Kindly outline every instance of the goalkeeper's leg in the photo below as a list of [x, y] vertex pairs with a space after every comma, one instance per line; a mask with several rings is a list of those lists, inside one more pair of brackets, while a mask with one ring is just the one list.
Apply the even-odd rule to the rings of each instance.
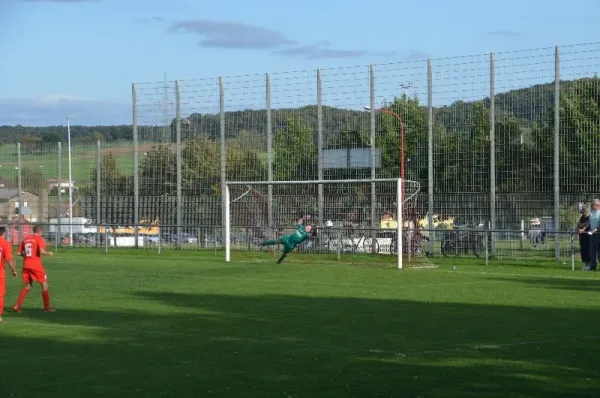
[[281, 256], [277, 262], [277, 264], [281, 264], [281, 263], [283, 260], [294, 248], [293, 246], [284, 245], [284, 248], [282, 256]]
[[262, 246], [272, 246], [278, 244], [288, 245], [287, 244], [287, 242], [289, 237], [288, 235], [284, 235], [278, 239], [273, 239], [264, 241], [262, 244]]

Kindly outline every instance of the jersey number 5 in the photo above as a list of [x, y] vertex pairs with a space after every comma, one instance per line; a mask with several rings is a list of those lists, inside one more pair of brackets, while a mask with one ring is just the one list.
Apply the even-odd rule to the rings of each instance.
[[31, 243], [27, 243], [25, 246], [25, 256], [28, 257], [32, 257], [33, 255], [32, 245]]

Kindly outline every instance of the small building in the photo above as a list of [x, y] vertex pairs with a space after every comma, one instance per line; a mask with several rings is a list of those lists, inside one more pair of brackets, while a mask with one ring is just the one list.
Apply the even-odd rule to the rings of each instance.
[[13, 245], [19, 245], [22, 239], [27, 236], [33, 233], [33, 229], [32, 222], [28, 221], [25, 215], [21, 215], [13, 217], [8, 226], [8, 230], [9, 240]]
[[[48, 219], [48, 204], [47, 191], [43, 189], [38, 196], [34, 194], [26, 191], [21, 191], [22, 209], [22, 215], [29, 223], [44, 222]], [[19, 215], [19, 193], [18, 189], [12, 189], [0, 188], [0, 218], [3, 220], [10, 220]]]
[[46, 182], [48, 188], [47, 189], [52, 192], [56, 192], [60, 189], [61, 194], [67, 193], [70, 187], [74, 190], [76, 189], [75, 185], [71, 182], [70, 184], [68, 180], [61, 180], [60, 185], [57, 180], [58, 179], [54, 178], [52, 179], [48, 179]]

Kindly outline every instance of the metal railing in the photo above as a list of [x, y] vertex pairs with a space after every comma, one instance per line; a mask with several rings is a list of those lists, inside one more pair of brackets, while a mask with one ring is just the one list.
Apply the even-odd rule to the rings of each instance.
[[[530, 262], [532, 266], [539, 261], [551, 261], [555, 259], [555, 245], [559, 246], [559, 257], [562, 264], [569, 264], [575, 269], [580, 254], [579, 233], [575, 230], [556, 231], [539, 229], [521, 230], [494, 230], [480, 226], [459, 226], [452, 229], [403, 229], [403, 254], [408, 261], [414, 258], [445, 259], [472, 259], [481, 264], [493, 262], [517, 261]], [[93, 248], [108, 252], [117, 249], [126, 249], [157, 252], [177, 250], [190, 251], [212, 251], [217, 257], [224, 250], [222, 227], [201, 225], [162, 225], [152, 233], [146, 233], [148, 225], [137, 225], [137, 236], [135, 226], [127, 226], [107, 224], [82, 228], [79, 224], [73, 226], [73, 242], [69, 241], [68, 224], [55, 224], [43, 223], [45, 240], [57, 250], [68, 250], [72, 248]], [[347, 227], [317, 228], [309, 234], [309, 239], [298, 246], [298, 252], [316, 255], [329, 254], [341, 259], [359, 255], [394, 256], [397, 252], [395, 230]], [[234, 252], [259, 252], [263, 250], [261, 243], [265, 240], [288, 233], [290, 229], [247, 227], [233, 226], [231, 232], [231, 247]], [[17, 245], [18, 239], [16, 225], [8, 225], [8, 239]], [[32, 232], [27, 224], [21, 231], [21, 237]], [[495, 254], [491, 252], [492, 241], [495, 245]], [[375, 235], [375, 245], [371, 240]], [[428, 243], [433, 239], [434, 245]]]

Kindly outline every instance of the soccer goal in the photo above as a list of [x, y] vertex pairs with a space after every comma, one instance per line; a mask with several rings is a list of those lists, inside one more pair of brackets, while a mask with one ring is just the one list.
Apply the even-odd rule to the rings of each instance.
[[224, 200], [225, 210], [225, 260], [230, 263], [232, 250], [264, 254], [268, 250], [260, 245], [263, 241], [294, 232], [298, 219], [305, 217], [313, 229], [308, 240], [299, 245], [295, 251], [308, 259], [332, 257], [358, 259], [365, 263], [391, 263], [400, 269], [413, 259], [425, 256], [423, 240], [418, 230], [416, 199], [420, 190], [419, 182], [397, 179], [355, 179], [351, 180], [268, 181], [227, 181]]

